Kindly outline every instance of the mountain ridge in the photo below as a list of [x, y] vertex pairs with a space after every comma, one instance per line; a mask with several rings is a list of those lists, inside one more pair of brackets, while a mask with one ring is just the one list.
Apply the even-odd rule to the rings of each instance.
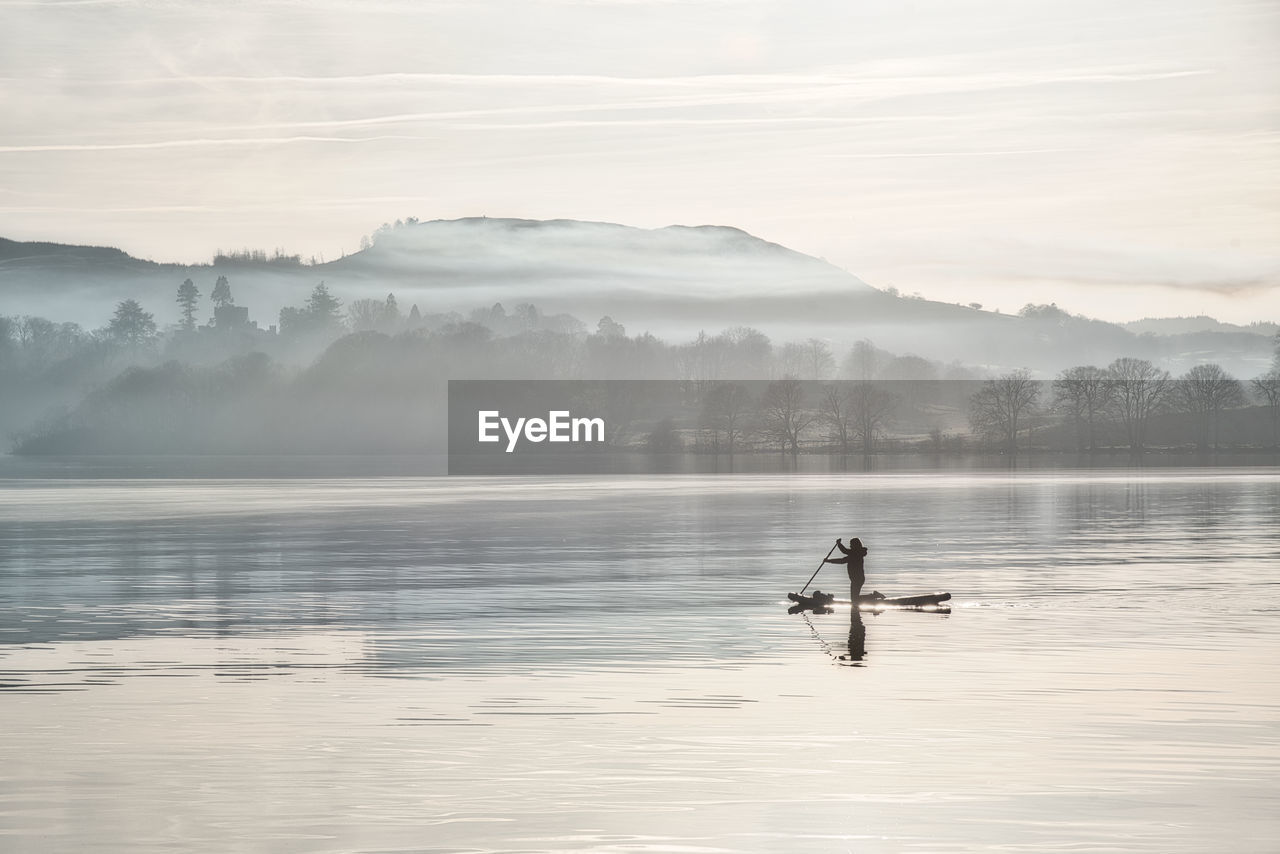
[[605, 222], [471, 217], [449, 220], [411, 221], [379, 229], [369, 247], [335, 260], [311, 265], [291, 256], [268, 258], [265, 253], [233, 253], [203, 264], [184, 265], [137, 258], [117, 248], [0, 239], [0, 315], [44, 315], [94, 328], [103, 325], [121, 299], [137, 298], [161, 325], [177, 322], [176, 288], [190, 277], [207, 297], [218, 275], [228, 276], [236, 301], [266, 328], [284, 307], [301, 305], [320, 279], [344, 302], [395, 294], [402, 307], [416, 304], [425, 312], [469, 311], [498, 303], [532, 303], [544, 312], [573, 314], [591, 324], [609, 314], [628, 328], [680, 340], [734, 326], [753, 326], [780, 341], [819, 337], [839, 351], [865, 339], [894, 351], [997, 368], [1025, 367], [1052, 372], [1068, 364], [1104, 364], [1124, 354], [1164, 361], [1171, 370], [1208, 354], [1245, 373], [1269, 361], [1271, 342], [1264, 335], [1225, 326], [1159, 337], [1041, 305], [1021, 317], [878, 290], [844, 269], [727, 225], [672, 225], [650, 229]]
[[[64, 243], [44, 240], [22, 241], [0, 236], [0, 264], [72, 259], [97, 262], [109, 261], [151, 268], [201, 270], [229, 266], [277, 269], [281, 262], [269, 258], [264, 261], [240, 260], [233, 255], [222, 255], [222, 264], [217, 259], [220, 252], [210, 262], [159, 261], [134, 255], [118, 247], [94, 244]], [[500, 225], [513, 229], [537, 230], [566, 226], [581, 226], [641, 233], [690, 232], [724, 234], [760, 249], [800, 257], [837, 268], [822, 259], [809, 256], [778, 243], [766, 240], [734, 226], [713, 224], [687, 225], [677, 223], [650, 229], [609, 222], [562, 218], [547, 220], [480, 216], [418, 221], [405, 225], [406, 228], [445, 225]], [[293, 266], [321, 270], [335, 268], [350, 260], [376, 254], [377, 243], [371, 246], [329, 261], [314, 263], [299, 263]]]

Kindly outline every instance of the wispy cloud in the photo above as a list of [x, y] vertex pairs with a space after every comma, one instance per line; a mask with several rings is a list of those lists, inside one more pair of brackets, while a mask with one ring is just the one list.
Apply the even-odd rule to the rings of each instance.
[[21, 146], [0, 146], [0, 153], [92, 152], [101, 151], [142, 150], [231, 146], [254, 146], [287, 145], [297, 143], [368, 143], [392, 140], [418, 140], [422, 137], [399, 136], [349, 137], [331, 137], [309, 136], [235, 138], [207, 139], [202, 138], [165, 140], [147, 142], [115, 143], [52, 144]]
[[0, 132], [0, 234], [118, 244], [153, 257], [207, 257], [214, 247], [261, 242], [331, 255], [379, 222], [408, 214], [429, 218], [480, 214], [615, 220], [649, 226], [691, 221], [727, 223], [829, 259], [879, 284], [942, 295], [950, 282], [1001, 289], [1015, 299], [1039, 281], [1087, 295], [1135, 281], [1172, 293], [1235, 293], [1260, 312], [1280, 254], [1280, 155], [1273, 83], [1280, 68], [1274, 37], [1280, 14], [1275, 4], [1182, 0], [1105, 10], [1064, 0], [1022, 5], [889, 2], [697, 3], [555, 0], [495, 3], [323, 0], [217, 4], [74, 0], [31, 3], [0, 0], [0, 96], [7, 106]]

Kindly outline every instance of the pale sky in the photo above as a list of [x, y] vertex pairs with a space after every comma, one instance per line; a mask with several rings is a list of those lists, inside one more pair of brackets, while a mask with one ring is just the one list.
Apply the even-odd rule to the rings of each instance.
[[1230, 321], [1280, 320], [1280, 3], [1176, 0], [1005, 2], [634, 0], [174, 2], [170, 0], [0, 0], [0, 237], [111, 245], [159, 261], [205, 261], [218, 249], [257, 247], [334, 258], [386, 220], [475, 216], [587, 219], [641, 226], [724, 224], [826, 259], [878, 287], [1014, 311], [1027, 302], [1055, 302], [1067, 310], [1111, 320], [1205, 313]]

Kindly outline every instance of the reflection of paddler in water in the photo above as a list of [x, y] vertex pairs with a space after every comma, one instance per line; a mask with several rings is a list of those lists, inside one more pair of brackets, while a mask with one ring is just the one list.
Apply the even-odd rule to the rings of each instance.
[[854, 661], [862, 661], [866, 654], [866, 628], [858, 608], [854, 606], [851, 610], [849, 639], [848, 643], [848, 655], [839, 657], [843, 660]]
[[836, 539], [836, 546], [844, 556], [839, 558], [827, 558], [824, 563], [846, 564], [851, 587], [851, 598], [855, 615], [859, 612], [857, 606], [865, 580], [864, 559], [868, 552], [859, 538], [854, 537], [847, 548], [840, 539]]

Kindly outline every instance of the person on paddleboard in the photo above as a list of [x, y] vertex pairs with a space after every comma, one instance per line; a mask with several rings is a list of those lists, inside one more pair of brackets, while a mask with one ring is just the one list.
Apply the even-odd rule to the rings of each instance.
[[861, 590], [865, 582], [864, 559], [868, 552], [859, 538], [855, 537], [850, 539], [849, 547], [845, 546], [841, 539], [837, 539], [836, 546], [844, 556], [839, 558], [827, 558], [824, 563], [842, 564], [846, 565], [851, 587], [851, 602], [857, 603], [861, 594]]

